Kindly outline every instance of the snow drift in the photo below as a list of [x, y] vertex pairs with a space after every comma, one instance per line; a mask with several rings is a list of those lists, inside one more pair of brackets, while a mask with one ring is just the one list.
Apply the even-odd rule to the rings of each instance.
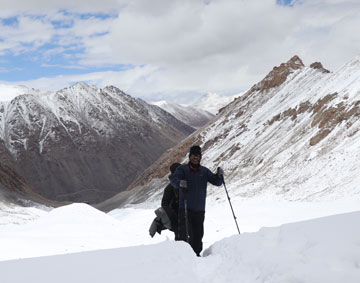
[[357, 283], [360, 279], [360, 229], [358, 224], [360, 220], [360, 211], [302, 222], [284, 225], [274, 228], [264, 228], [256, 233], [247, 233], [230, 237], [216, 243], [206, 250], [203, 258], [196, 258], [188, 244], [183, 242], [167, 241], [153, 245], [123, 248], [56, 256], [7, 261], [0, 262], [1, 281], [5, 283], [36, 282], [40, 283], [51, 282], [55, 283], [72, 282], [175, 282], [261, 282], [274, 283], [301, 282], [336, 283], [340, 282]]

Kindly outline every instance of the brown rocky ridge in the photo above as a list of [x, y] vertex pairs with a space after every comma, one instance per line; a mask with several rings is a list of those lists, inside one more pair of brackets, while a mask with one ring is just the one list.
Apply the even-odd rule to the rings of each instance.
[[310, 65], [311, 68], [320, 70], [324, 72], [325, 73], [330, 73], [330, 71], [324, 68], [320, 62], [315, 62]]
[[296, 55], [295, 54], [288, 62], [284, 63], [283, 63], [279, 66], [274, 67], [272, 71], [259, 83], [253, 86], [250, 91], [252, 92], [256, 91], [260, 91], [262, 92], [275, 87], [279, 86], [284, 83], [288, 76], [295, 71], [303, 68], [305, 66], [304, 65], [301, 59]]

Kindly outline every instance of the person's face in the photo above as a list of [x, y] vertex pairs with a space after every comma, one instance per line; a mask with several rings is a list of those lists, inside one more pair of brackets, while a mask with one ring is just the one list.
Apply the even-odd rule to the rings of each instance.
[[191, 163], [195, 165], [199, 165], [200, 163], [201, 157], [200, 155], [196, 155], [192, 154], [189, 158]]

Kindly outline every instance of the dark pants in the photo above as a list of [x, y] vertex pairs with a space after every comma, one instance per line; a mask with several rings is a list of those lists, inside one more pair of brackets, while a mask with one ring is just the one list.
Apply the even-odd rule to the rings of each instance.
[[[205, 212], [199, 211], [194, 211], [188, 210], [187, 216], [188, 220], [189, 236], [189, 243], [193, 249], [195, 253], [199, 256], [203, 248], [202, 240], [204, 233], [204, 225], [203, 227], [204, 222]], [[186, 227], [185, 212], [183, 208], [179, 208], [179, 239], [186, 241]]]
[[174, 232], [175, 236], [175, 240], [181, 240], [179, 239], [178, 226], [178, 210], [175, 211], [175, 210], [168, 207], [163, 207], [167, 214], [171, 222], [171, 228], [170, 230]]

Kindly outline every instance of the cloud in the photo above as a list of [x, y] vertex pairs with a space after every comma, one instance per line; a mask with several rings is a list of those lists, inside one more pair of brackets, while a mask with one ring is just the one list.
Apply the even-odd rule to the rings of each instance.
[[[85, 65], [94, 65], [107, 63], [144, 64], [155, 65], [167, 70], [161, 73], [162, 77], [156, 77], [159, 81], [158, 86], [171, 84], [176, 88], [192, 88], [197, 91], [226, 91], [243, 89], [253, 83], [259, 78], [259, 65], [263, 66], [263, 60], [259, 54], [271, 54], [270, 47], [278, 48], [278, 41], [286, 37], [289, 31], [296, 24], [291, 24], [291, 12], [276, 8], [275, 4], [270, 1], [264, 1], [262, 6], [256, 1], [214, 1], [207, 5], [202, 1], [171, 1], [173, 4], [164, 5], [161, 13], [155, 8], [148, 10], [130, 6], [122, 10], [114, 21], [109, 33], [102, 37], [96, 37], [86, 42], [85, 46], [86, 50], [81, 63]], [[266, 41], [268, 50], [263, 50]], [[274, 58], [273, 62], [280, 62], [278, 58]], [[287, 60], [293, 53], [288, 52]], [[273, 67], [270, 63], [267, 68]], [[262, 73], [266, 68], [261, 68]]]
[[335, 70], [348, 61], [359, 54], [360, 40], [360, 34], [353, 29], [360, 26], [360, 3], [355, 1], [329, 0], [302, 0], [295, 7], [296, 15], [300, 16], [301, 24], [294, 31], [292, 36], [298, 47], [299, 51], [298, 53], [310, 63], [313, 61], [321, 61], [330, 69]]
[[[18, 17], [18, 24], [14, 26], [2, 24], [0, 28], [0, 53], [9, 52], [21, 53], [30, 50], [41, 50], [39, 57], [43, 66], [59, 66], [67, 64], [71, 67], [83, 68], [84, 72], [79, 75], [68, 74], [70, 68], [62, 68], [68, 71], [58, 76], [37, 78], [20, 82], [31, 87], [57, 86], [60, 88], [78, 80], [92, 82], [102, 86], [112, 83], [133, 95], [149, 98], [181, 95], [208, 92], [212, 91], [224, 93], [240, 92], [251, 86], [265, 76], [274, 66], [286, 61], [297, 53], [308, 65], [315, 61], [321, 61], [326, 68], [334, 70], [359, 53], [360, 35], [355, 29], [360, 25], [360, 2], [341, 0], [299, 0], [287, 1], [264, 0], [210, 0], [206, 1], [198, 0], [139, 0], [135, 1], [117, 0], [37, 1], [15, 0], [4, 3], [0, 15], [14, 16]], [[53, 62], [58, 57], [62, 57], [65, 62]]]
[[69, 10], [78, 13], [108, 13], [120, 9], [123, 4], [121, 2], [123, 1], [113, 0], [78, 0], [74, 1], [54, 0], [13, 0], [9, 1], [2, 1], [0, 13], [0, 17], [9, 17], [20, 14], [42, 14], [44, 15], [62, 10]]
[[96, 85], [99, 87], [104, 87], [108, 85], [122, 86], [121, 88], [126, 91], [130, 91], [134, 85], [136, 85], [142, 81], [149, 78], [153, 73], [157, 72], [158, 69], [155, 67], [147, 65], [148, 66], [136, 67], [132, 68], [125, 71], [116, 71], [94, 72], [82, 74], [70, 75], [62, 75], [51, 77], [44, 77], [33, 80], [19, 81], [18, 84], [22, 85], [26, 85], [38, 89], [55, 91], [78, 82], [83, 81], [87, 82], [87, 83]]
[[20, 16], [16, 19], [16, 24], [8, 25], [0, 24], [0, 54], [1, 54], [8, 50], [15, 54], [25, 51], [37, 49], [40, 46], [49, 41], [52, 37], [53, 29], [51, 25], [43, 22], [39, 19]]

